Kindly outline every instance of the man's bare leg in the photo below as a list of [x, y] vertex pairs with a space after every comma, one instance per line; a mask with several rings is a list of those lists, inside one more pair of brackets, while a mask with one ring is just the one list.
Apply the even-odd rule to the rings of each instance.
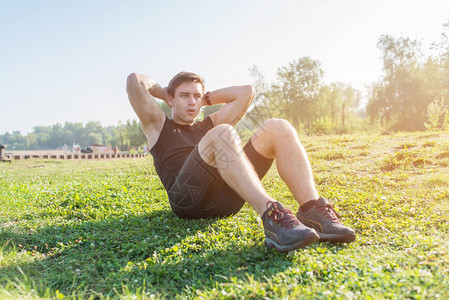
[[291, 125], [288, 121], [280, 119], [269, 119], [258, 129], [251, 139], [254, 149], [263, 156], [271, 159], [275, 159], [278, 171], [280, 176], [286, 183], [293, 195], [300, 205], [310, 200], [318, 199], [319, 195], [316, 189], [308, 157], [302, 145], [299, 140], [296, 130]]
[[224, 181], [258, 212], [263, 222], [265, 237], [265, 242], [268, 247], [275, 247], [278, 251], [285, 252], [304, 247], [319, 240], [319, 236], [315, 230], [306, 226], [299, 222], [295, 216], [280, 203], [271, 198], [264, 189], [256, 173], [248, 159], [241, 148], [240, 139], [231, 125], [222, 124], [217, 126], [209, 131], [199, 143], [199, 152], [202, 159], [208, 164], [217, 168]]
[[[306, 153], [298, 138], [296, 130], [287, 121], [279, 119], [270, 119], [264, 123], [262, 127], [257, 130], [255, 134], [251, 139], [253, 146], [258, 153], [268, 158], [276, 159], [279, 174], [286, 183], [290, 189], [295, 198], [301, 206], [296, 215], [299, 221], [305, 225], [316, 230], [319, 236], [320, 241], [327, 241], [343, 243], [353, 242], [356, 238], [356, 234], [354, 230], [342, 224], [330, 202], [325, 198], [320, 198], [316, 190], [309, 161]], [[303, 205], [306, 203], [310, 205]]]
[[221, 176], [227, 184], [255, 209], [257, 213], [261, 216], [267, 208], [267, 203], [274, 200], [265, 191], [254, 169], [241, 148], [240, 139], [231, 125], [225, 124], [221, 124], [210, 130], [202, 139], [199, 144], [198, 149], [201, 157], [207, 164], [217, 168]]

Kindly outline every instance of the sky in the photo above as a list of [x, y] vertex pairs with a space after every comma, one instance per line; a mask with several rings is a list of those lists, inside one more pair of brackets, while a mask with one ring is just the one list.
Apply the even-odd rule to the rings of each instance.
[[449, 1], [445, 0], [351, 0], [323, 0], [309, 1], [301, 0], [253, 1], [249, 0], [131, 1], [104, 0], [50, 1], [0, 1], [0, 133], [19, 131], [24, 135], [33, 131], [33, 126], [48, 126], [58, 123], [99, 121], [104, 127], [137, 118], [129, 103], [125, 89], [127, 76], [134, 72], [145, 74], [166, 86], [171, 78], [180, 71], [196, 72], [205, 78], [207, 91], [232, 85], [247, 84], [254, 81], [248, 69], [255, 64], [269, 82], [275, 82], [277, 69], [295, 60], [307, 56], [319, 61], [325, 73], [324, 81], [328, 83], [336, 81], [347, 83], [363, 92], [366, 86], [379, 80], [382, 75], [381, 53], [377, 46], [378, 39], [383, 34], [408, 37], [422, 41], [424, 48], [441, 39], [443, 24], [449, 21]]

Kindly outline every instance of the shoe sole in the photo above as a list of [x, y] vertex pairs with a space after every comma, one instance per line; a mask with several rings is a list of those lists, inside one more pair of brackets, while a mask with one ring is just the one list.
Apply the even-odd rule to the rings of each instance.
[[350, 243], [355, 241], [356, 237], [356, 235], [351, 233], [342, 235], [334, 234], [326, 234], [318, 232], [320, 242], [324, 242], [326, 241], [336, 243]]
[[314, 243], [319, 241], [319, 236], [313, 232], [309, 234], [303, 240], [297, 243], [289, 245], [281, 245], [277, 243], [273, 240], [268, 238], [265, 239], [265, 244], [268, 248], [272, 248], [274, 247], [277, 251], [282, 252], [287, 252], [301, 248], [303, 248], [310, 244]]

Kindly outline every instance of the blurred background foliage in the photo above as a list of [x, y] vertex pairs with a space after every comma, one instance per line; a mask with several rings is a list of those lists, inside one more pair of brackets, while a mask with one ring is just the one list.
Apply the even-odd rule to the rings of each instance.
[[[347, 83], [337, 82], [325, 83], [321, 62], [310, 57], [302, 57], [278, 68], [276, 79], [269, 83], [255, 64], [248, 70], [254, 80], [253, 85], [256, 91], [256, 96], [246, 115], [237, 125], [237, 131], [245, 137], [269, 118], [285, 118], [302, 134], [310, 135], [333, 134], [345, 134], [364, 131], [386, 132], [436, 130], [449, 130], [449, 37], [449, 20], [444, 25], [440, 40], [434, 42], [429, 49], [423, 49], [421, 41], [411, 39], [407, 37], [379, 36], [377, 47], [381, 51], [383, 62], [383, 74], [379, 80], [366, 87], [364, 91], [357, 90]], [[0, 134], [0, 144], [6, 145], [8, 150], [32, 150], [53, 149], [66, 145], [78, 144], [84, 147], [90, 144], [102, 144], [126, 150], [143, 146], [146, 141], [137, 120], [129, 120], [124, 123], [119, 121], [117, 125], [104, 127], [98, 122], [57, 124], [50, 126], [35, 126], [33, 132], [23, 135], [19, 132]], [[199, 119], [204, 118], [218, 110], [222, 105], [203, 107]], [[171, 108], [160, 100], [159, 106], [166, 115], [171, 117]]]

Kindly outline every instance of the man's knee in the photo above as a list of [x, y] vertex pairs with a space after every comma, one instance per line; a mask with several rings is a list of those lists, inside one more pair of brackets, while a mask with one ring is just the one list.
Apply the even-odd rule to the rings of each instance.
[[208, 137], [209, 138], [213, 140], [213, 142], [218, 143], [224, 142], [228, 144], [230, 143], [233, 144], [239, 145], [240, 143], [240, 138], [238, 134], [235, 129], [231, 125], [227, 124], [222, 124], [218, 125], [212, 129], [207, 133]]
[[262, 126], [262, 128], [270, 134], [271, 134], [275, 136], [281, 136], [293, 134], [297, 134], [297, 133], [294, 127], [286, 120], [284, 119], [273, 118], [266, 120]]

